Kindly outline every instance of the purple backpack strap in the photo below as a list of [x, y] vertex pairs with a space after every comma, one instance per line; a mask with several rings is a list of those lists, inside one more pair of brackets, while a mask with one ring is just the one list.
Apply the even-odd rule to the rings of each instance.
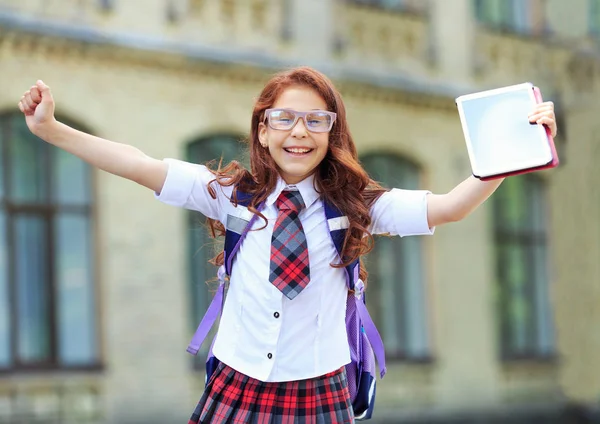
[[[373, 349], [380, 371], [381, 379], [386, 374], [385, 351], [382, 339], [366, 307], [364, 293], [364, 283], [359, 279], [360, 269], [360, 261], [357, 260], [345, 268], [347, 286], [349, 290], [353, 290], [355, 294], [355, 307], [367, 337]], [[330, 234], [340, 258], [342, 257], [343, 244], [347, 229], [338, 223], [344, 221], [340, 218], [347, 218], [342, 216], [342, 213], [334, 206], [324, 201], [324, 208], [326, 220]], [[347, 302], [347, 318], [350, 314], [348, 309], [349, 305]], [[347, 322], [346, 325], [356, 325]]]
[[373, 349], [380, 371], [380, 377], [383, 378], [386, 373], [385, 352], [383, 341], [369, 313], [364, 300], [364, 283], [359, 278], [355, 285], [355, 294], [354, 294], [357, 311], [368, 339]]
[[[231, 264], [235, 255], [239, 249], [243, 240], [258, 217], [255, 213], [246, 226], [229, 254], [225, 259], [228, 263], [229, 267], [222, 265], [218, 271], [219, 287], [196, 331], [186, 351], [192, 355], [196, 355], [217, 318], [221, 314], [223, 305], [224, 293], [225, 277], [227, 273], [227, 269], [231, 270]], [[212, 351], [212, 344], [210, 350]]]
[[214, 324], [222, 309], [224, 292], [225, 272], [225, 268], [222, 264], [218, 271], [219, 287], [199, 325], [187, 349], [187, 352], [193, 355], [197, 355], [198, 352], [208, 333]]

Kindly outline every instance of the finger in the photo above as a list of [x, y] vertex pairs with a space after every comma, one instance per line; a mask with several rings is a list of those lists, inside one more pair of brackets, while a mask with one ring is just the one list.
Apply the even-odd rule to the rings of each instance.
[[33, 115], [35, 111], [30, 108], [25, 104], [24, 100], [21, 100], [19, 103], [19, 109], [23, 112], [25, 116], [29, 116]]
[[548, 117], [544, 116], [540, 118], [535, 122], [538, 124], [550, 125], [551, 124], [556, 122]]
[[28, 91], [24, 93], [21, 100], [25, 106], [27, 108], [31, 106], [30, 101], [31, 101], [30, 97], [30, 93]]
[[544, 117], [551, 118], [549, 119], [555, 120], [555, 116], [553, 112], [552, 112], [547, 111], [539, 113], [530, 115], [529, 118], [530, 122], [535, 122], [540, 119]]
[[28, 107], [33, 109], [36, 105], [36, 104], [32, 99], [31, 94], [30, 92], [26, 92], [24, 96], [24, 99], [25, 103]]
[[41, 102], [42, 98], [41, 92], [37, 86], [32, 86], [30, 90], [32, 100], [36, 103], [38, 104]]
[[529, 116], [529, 122], [532, 123], [536, 122], [540, 119], [546, 115], [540, 114], [533, 114]]
[[535, 108], [531, 110], [530, 115], [535, 114], [547, 112], [545, 113], [554, 113], [554, 109], [552, 107], [548, 107], [544, 106], [542, 107], [535, 107]]
[[546, 112], [554, 112], [554, 108], [550, 106], [537, 106], [533, 108], [529, 114], [530, 116], [532, 115], [541, 113]]
[[39, 89], [42, 97], [43, 97], [46, 95], [52, 96], [51, 95], [50, 87], [45, 84], [42, 80], [38, 80], [36, 83], [37, 88]]
[[551, 119], [547, 117], [541, 117], [537, 122], [537, 124], [546, 125], [551, 130], [551, 134], [554, 138], [557, 132], [557, 128], [555, 120]]
[[554, 108], [553, 106], [543, 105], [537, 105], [536, 107], [535, 105], [531, 111], [533, 113], [545, 111], [549, 111], [554, 110]]

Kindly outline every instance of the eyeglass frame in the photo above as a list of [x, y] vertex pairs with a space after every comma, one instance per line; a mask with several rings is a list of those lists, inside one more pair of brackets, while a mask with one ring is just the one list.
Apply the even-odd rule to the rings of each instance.
[[[303, 112], [292, 109], [280, 108], [270, 108], [265, 110], [264, 114], [265, 113], [263, 122], [267, 121], [270, 128], [280, 131], [288, 131], [294, 128], [300, 118], [304, 119], [304, 124], [307, 130], [316, 133], [325, 133], [330, 132], [337, 118], [337, 113], [324, 110], [314, 110]], [[271, 125], [270, 117], [270, 113], [274, 111], [285, 111], [294, 113], [295, 118], [289, 129], [285, 129], [275, 128]], [[328, 129], [325, 131], [315, 131], [309, 127], [309, 126], [306, 122], [306, 116], [312, 113], [323, 113], [331, 117], [331, 122]]]

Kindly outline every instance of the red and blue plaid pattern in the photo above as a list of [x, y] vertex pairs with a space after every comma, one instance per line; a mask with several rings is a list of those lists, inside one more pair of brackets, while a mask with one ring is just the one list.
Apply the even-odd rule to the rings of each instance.
[[209, 381], [205, 391], [188, 424], [220, 423], [237, 424], [294, 424], [298, 423], [313, 424], [324, 424], [334, 423], [338, 424], [355, 423], [345, 372], [343, 368], [323, 376], [305, 380], [286, 382], [262, 382], [244, 375], [221, 363]]
[[270, 282], [276, 286], [282, 293], [290, 299], [295, 298], [308, 284], [310, 280], [309, 262], [307, 244], [304, 231], [298, 215], [300, 210], [305, 206], [299, 191], [292, 191], [282, 191], [276, 202], [279, 212], [272, 236], [270, 271]]

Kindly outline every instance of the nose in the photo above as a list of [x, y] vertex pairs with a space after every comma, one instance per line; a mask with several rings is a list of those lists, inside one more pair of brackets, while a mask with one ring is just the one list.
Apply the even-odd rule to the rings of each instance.
[[307, 131], [304, 119], [303, 117], [299, 118], [292, 130], [291, 136], [297, 138], [303, 138], [307, 136]]

